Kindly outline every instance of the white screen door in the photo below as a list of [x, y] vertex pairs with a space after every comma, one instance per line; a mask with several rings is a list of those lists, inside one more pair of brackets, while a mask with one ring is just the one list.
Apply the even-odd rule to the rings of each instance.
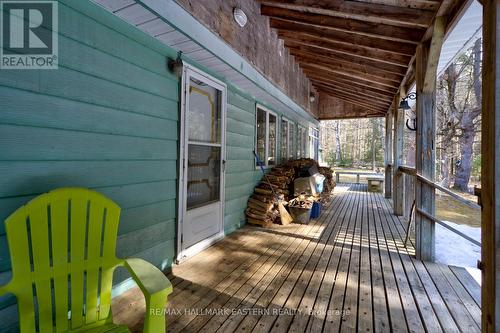
[[182, 113], [181, 176], [182, 206], [180, 222], [181, 240], [180, 259], [193, 255], [223, 236], [224, 177], [225, 135], [225, 111], [226, 89], [224, 85], [187, 66], [184, 73], [184, 108]]

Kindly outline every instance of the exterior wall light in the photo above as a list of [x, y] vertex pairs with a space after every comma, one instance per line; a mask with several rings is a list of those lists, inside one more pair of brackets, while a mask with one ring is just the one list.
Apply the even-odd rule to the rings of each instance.
[[182, 77], [183, 69], [182, 53], [180, 50], [176, 59], [168, 58], [167, 59], [167, 66], [170, 72], [176, 76], [177, 77]]
[[243, 11], [243, 10], [239, 8], [235, 8], [233, 12], [233, 15], [235, 20], [240, 27], [244, 27], [247, 24], [248, 20], [248, 19], [246, 15]]
[[[407, 110], [411, 110], [411, 108], [408, 102], [409, 99], [414, 100], [415, 100], [417, 96], [416, 93], [411, 93], [402, 99], [398, 108], [406, 112]], [[408, 118], [406, 121], [406, 126], [409, 130], [413, 131], [417, 131], [417, 127], [416, 118], [410, 119]], [[412, 126], [410, 126], [410, 121], [412, 122]]]
[[309, 100], [312, 104], [313, 103], [316, 101], [316, 97], [314, 93], [312, 91], [309, 96]]

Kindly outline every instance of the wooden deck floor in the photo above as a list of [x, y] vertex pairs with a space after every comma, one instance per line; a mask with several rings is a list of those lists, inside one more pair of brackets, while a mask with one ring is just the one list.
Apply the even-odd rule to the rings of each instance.
[[[174, 267], [171, 277], [174, 289], [167, 308], [168, 332], [175, 332], [335, 332], [339, 331], [450, 332], [480, 332], [480, 287], [464, 269], [415, 260], [412, 256], [413, 248], [404, 246], [404, 223], [390, 213], [390, 203], [379, 194], [366, 192], [366, 185], [344, 185], [336, 187], [334, 199], [318, 220], [306, 225], [277, 226], [269, 230], [247, 226], [182, 264]], [[143, 301], [137, 290], [131, 290], [115, 300], [113, 307], [115, 320], [141, 331], [144, 308]]]

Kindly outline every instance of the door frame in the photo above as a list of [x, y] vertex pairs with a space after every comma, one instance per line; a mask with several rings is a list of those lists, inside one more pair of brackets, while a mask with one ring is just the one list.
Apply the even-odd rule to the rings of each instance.
[[[179, 172], [178, 185], [178, 212], [176, 233], [177, 239], [176, 263], [179, 263], [200, 252], [225, 237], [224, 228], [225, 198], [225, 173], [226, 151], [226, 125], [227, 103], [227, 85], [223, 82], [187, 63], [183, 61], [183, 66], [181, 82], [181, 95], [179, 127], [179, 143], [178, 168]], [[221, 205], [221, 219], [218, 233], [187, 248], [183, 247], [184, 223], [187, 201], [186, 203], [187, 190], [184, 177], [186, 173], [186, 167], [185, 148], [188, 143], [186, 136], [186, 130], [187, 121], [186, 117], [189, 100], [187, 95], [189, 82], [191, 77], [198, 79], [221, 91], [221, 171], [220, 175], [221, 179], [220, 197]]]

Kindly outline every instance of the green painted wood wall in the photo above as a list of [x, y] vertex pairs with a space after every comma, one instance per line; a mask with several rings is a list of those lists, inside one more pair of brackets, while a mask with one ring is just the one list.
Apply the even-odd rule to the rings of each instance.
[[[0, 70], [0, 222], [17, 208], [38, 194], [63, 186], [80, 186], [95, 189], [116, 201], [122, 208], [117, 254], [122, 257], [141, 257], [164, 269], [171, 265], [175, 254], [178, 140], [179, 80], [167, 71], [165, 58], [177, 56], [174, 51], [99, 7], [85, 1], [62, 0], [59, 4], [59, 56], [60, 68], [56, 70]], [[231, 233], [245, 223], [244, 209], [248, 198], [262, 174], [255, 167], [252, 153], [255, 137], [255, 100], [228, 83], [225, 221], [225, 234]], [[11, 295], [0, 298], [0, 332], [17, 331], [17, 309], [15, 298]], [[0, 286], [11, 278], [9, 255], [3, 221], [0, 225]], [[124, 271], [116, 270], [115, 284], [129, 278]], [[284, 115], [295, 123], [308, 123], [292, 115]]]
[[[104, 10], [85, 1], [65, 1], [59, 3], [59, 54], [60, 68], [56, 70], [0, 70], [0, 222], [0, 285], [10, 280], [10, 263], [3, 220], [18, 207], [38, 194], [63, 186], [80, 186], [95, 189], [110, 197], [122, 207], [117, 253], [123, 257], [141, 257], [162, 268], [170, 267], [174, 254], [175, 238], [179, 87], [177, 78], [167, 71], [166, 56], [175, 56], [175, 52], [123, 22]], [[16, 330], [15, 321], [17, 314], [14, 296], [0, 297], [0, 331]], [[117, 271], [114, 281], [118, 282], [128, 277], [123, 271]]]

